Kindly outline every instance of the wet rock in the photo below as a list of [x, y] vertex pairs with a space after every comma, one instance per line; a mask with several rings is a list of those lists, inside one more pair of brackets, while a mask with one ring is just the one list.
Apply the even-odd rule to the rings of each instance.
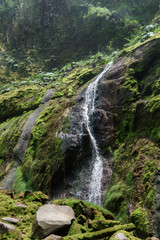
[[19, 220], [15, 218], [7, 217], [3, 217], [2, 220], [8, 222], [9, 223], [16, 224]]
[[10, 232], [15, 231], [15, 227], [9, 224], [8, 224], [1, 222], [0, 223], [0, 233]]
[[127, 240], [127, 237], [122, 233], [117, 233], [114, 238], [114, 239], [123, 240]]
[[47, 204], [41, 207], [40, 207], [36, 214], [36, 219], [34, 223], [33, 224], [32, 232], [33, 232], [32, 236], [36, 237], [43, 238], [49, 235], [50, 234], [55, 232], [60, 229], [70, 226], [72, 220], [75, 219], [74, 213], [71, 207], [65, 206], [60, 206], [52, 204]]

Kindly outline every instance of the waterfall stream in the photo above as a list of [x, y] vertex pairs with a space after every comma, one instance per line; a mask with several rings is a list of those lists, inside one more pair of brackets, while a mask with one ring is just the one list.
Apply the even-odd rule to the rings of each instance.
[[100, 73], [94, 81], [90, 83], [86, 91], [85, 96], [84, 110], [83, 115], [84, 119], [84, 123], [88, 132], [90, 138], [92, 153], [92, 159], [91, 163], [92, 167], [91, 174], [91, 181], [89, 187], [88, 194], [88, 198], [87, 200], [96, 204], [101, 204], [101, 182], [103, 171], [103, 159], [101, 155], [100, 154], [96, 139], [95, 140], [93, 129], [93, 115], [96, 109], [95, 104], [96, 98], [97, 86], [99, 81], [112, 65], [112, 61], [106, 65], [106, 66], [104, 70]]

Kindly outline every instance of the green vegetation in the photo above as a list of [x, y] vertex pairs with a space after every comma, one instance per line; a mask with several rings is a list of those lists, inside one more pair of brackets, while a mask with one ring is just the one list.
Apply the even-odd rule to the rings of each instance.
[[[35, 217], [36, 212], [41, 205], [47, 201], [47, 196], [40, 192], [34, 193], [30, 193], [15, 195], [14, 196], [12, 192], [7, 192], [1, 191], [0, 194], [0, 220], [3, 221], [1, 217], [10, 217], [15, 218], [19, 220], [15, 227], [16, 229], [14, 232], [8, 233], [3, 234], [3, 232], [0, 233], [0, 237], [2, 237], [2, 239], [13, 239], [17, 240], [22, 239], [31, 239], [31, 235], [32, 223]], [[16, 207], [16, 204], [21, 204], [25, 205], [25, 209], [24, 207]]]
[[[63, 239], [76, 239], [74, 240], [83, 239], [92, 239], [98, 236], [98, 239], [102, 239], [105, 237], [109, 238], [118, 231], [121, 231], [127, 233], [124, 235], [134, 237], [132, 231], [136, 227], [132, 224], [127, 224], [121, 225], [120, 222], [114, 220], [113, 216], [105, 209], [99, 206], [95, 205], [73, 198], [69, 199], [54, 200], [52, 203], [62, 205], [67, 205], [72, 207], [74, 211], [76, 218], [72, 221], [71, 225], [65, 235]], [[34, 221], [37, 210], [48, 200], [47, 196], [40, 192], [35, 192], [33, 193], [28, 191], [24, 193], [20, 193], [19, 195], [15, 195], [11, 192], [0, 191], [0, 220], [4, 222], [3, 217], [10, 217], [15, 218], [19, 221], [14, 225], [16, 231], [10, 232], [1, 232], [0, 235], [1, 238], [6, 239], [26, 240], [35, 239], [32, 235], [32, 225]], [[97, 221], [97, 215], [101, 216]], [[19, 207], [15, 206], [19, 205]]]
[[148, 224], [147, 213], [147, 212], [140, 207], [139, 208], [132, 212], [131, 217], [132, 222], [135, 224], [136, 228], [140, 233], [141, 234], [148, 236], [149, 231], [148, 226], [149, 222]]
[[128, 219], [127, 212], [127, 201], [125, 201], [126, 199], [126, 193], [127, 189], [126, 185], [121, 182], [117, 183], [119, 184], [112, 185], [110, 189], [107, 191], [104, 202], [104, 206], [116, 215], [119, 220], [124, 223], [125, 221], [126, 223]]

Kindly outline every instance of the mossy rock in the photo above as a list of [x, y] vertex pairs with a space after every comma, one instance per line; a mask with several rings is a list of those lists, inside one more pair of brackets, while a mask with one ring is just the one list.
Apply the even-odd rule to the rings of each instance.
[[[13, 193], [5, 191], [0, 191], [0, 220], [4, 217], [11, 217], [19, 219], [18, 223], [16, 225], [16, 231], [11, 233], [4, 234], [2, 239], [10, 239], [8, 240], [14, 239], [21, 240], [19, 239], [24, 239], [28, 240], [31, 239], [32, 223], [35, 217], [35, 215], [37, 211], [42, 204], [39, 200], [39, 198], [36, 202], [36, 200], [32, 201], [31, 199], [24, 198], [24, 194], [20, 194], [19, 196], [14, 196]], [[18, 207], [14, 207], [17, 202], [24, 205], [25, 203], [26, 207], [24, 208]], [[20, 236], [23, 235], [23, 238]]]
[[0, 121], [3, 121], [14, 116], [16, 116], [22, 114], [26, 111], [32, 110], [37, 108], [39, 106], [42, 96], [44, 95], [45, 89], [37, 86], [34, 86], [30, 87], [22, 87], [18, 89], [13, 90], [8, 93], [3, 93], [5, 94], [0, 95], [0, 103], [1, 113], [1, 117]]
[[52, 202], [53, 204], [62, 205], [66, 205], [72, 207], [75, 213], [75, 216], [78, 217], [79, 215], [83, 215], [88, 219], [96, 220], [97, 218], [99, 219], [102, 215], [102, 219], [112, 219], [113, 221], [114, 217], [113, 214], [107, 210], [100, 206], [95, 204], [80, 200], [79, 200], [75, 198], [71, 198], [69, 199], [65, 199], [53, 200]]
[[132, 212], [131, 217], [131, 221], [135, 224], [137, 233], [141, 236], [143, 237], [147, 237], [151, 234], [149, 230], [150, 228], [149, 224], [149, 220], [147, 216], [147, 212], [141, 207], [138, 208]]
[[121, 225], [117, 225], [113, 227], [104, 229], [99, 231], [92, 232], [80, 234], [77, 234], [70, 236], [65, 237], [62, 239], [67, 240], [71, 239], [74, 240], [81, 240], [79, 239], [87, 240], [92, 239], [90, 240], [97, 239], [102, 239], [107, 237], [107, 238], [113, 235], [113, 233], [118, 232], [116, 231], [122, 230], [131, 231], [135, 229], [135, 228], [134, 224], [130, 223], [132, 224]]
[[98, 219], [100, 220], [90, 220], [88, 223], [89, 228], [92, 228], [92, 231], [96, 231], [111, 227], [113, 227], [120, 224], [120, 223], [119, 221], [109, 220], [102, 220]]
[[[88, 226], [86, 223], [86, 221], [83, 222], [83, 224], [81, 220], [80, 222], [82, 223], [79, 223], [79, 218], [76, 218], [73, 222], [70, 227], [67, 235], [69, 236], [71, 235], [84, 233], [89, 231]], [[86, 220], [87, 219], [83, 216], [84, 219]], [[81, 216], [82, 218], [82, 215], [80, 215]]]

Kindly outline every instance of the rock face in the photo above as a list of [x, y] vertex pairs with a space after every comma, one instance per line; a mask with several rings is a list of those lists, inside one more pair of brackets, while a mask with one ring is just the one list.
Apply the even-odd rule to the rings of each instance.
[[[70, 114], [70, 130], [67, 134], [62, 132], [61, 131], [60, 136], [63, 142], [63, 149], [65, 157], [65, 170], [66, 176], [72, 174], [74, 179], [73, 183], [73, 187], [70, 191], [70, 193], [77, 197], [87, 201], [89, 201], [90, 187], [94, 162], [94, 152], [93, 143], [90, 136], [87, 124], [85, 110], [87, 105], [86, 101], [87, 101], [88, 88], [85, 88], [76, 99], [76, 104], [73, 108]], [[103, 166], [102, 187], [101, 189], [102, 193], [106, 186], [106, 176], [104, 179], [103, 176], [107, 175], [109, 180], [111, 173], [111, 158], [106, 150], [108, 146], [113, 144], [114, 140], [113, 135], [113, 124], [112, 113], [104, 111], [101, 105], [98, 101], [100, 97], [98, 93], [101, 84], [98, 80], [98, 83], [95, 88], [96, 88], [95, 95], [92, 93], [93, 89], [89, 87], [95, 106], [95, 110], [87, 113], [88, 117], [92, 120], [90, 122], [92, 135], [96, 139], [97, 145], [100, 151], [100, 155], [103, 155]], [[97, 78], [95, 78], [95, 83], [98, 77], [101, 81], [103, 78], [103, 74], [99, 74]], [[104, 125], [106, 130], [104, 132]], [[66, 195], [68, 196], [67, 190]], [[102, 197], [103, 199], [103, 192]]]
[[65, 206], [59, 206], [52, 204], [47, 204], [43, 206], [37, 211], [36, 218], [36, 220], [34, 224], [33, 225], [33, 236], [35, 236], [41, 238], [47, 237], [49, 234], [54, 233], [58, 230], [68, 226], [70, 225], [72, 220], [75, 219], [74, 213], [71, 207]]

